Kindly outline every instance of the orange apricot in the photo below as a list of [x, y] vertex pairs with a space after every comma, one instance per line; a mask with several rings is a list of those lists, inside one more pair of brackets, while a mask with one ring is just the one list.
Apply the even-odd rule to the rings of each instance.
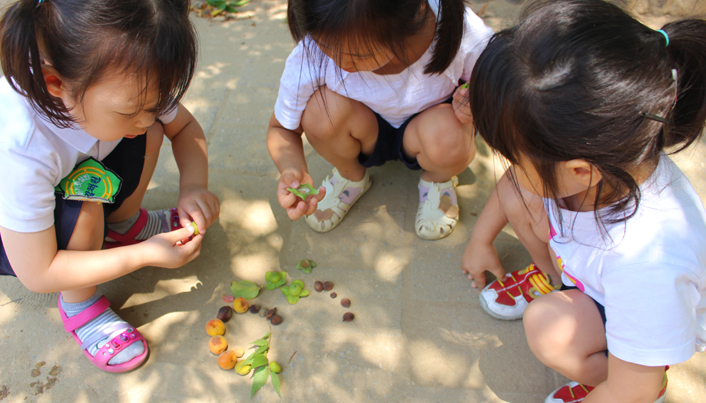
[[214, 319], [209, 321], [208, 321], [206, 325], [206, 331], [208, 335], [213, 336], [219, 336], [225, 334], [225, 327], [224, 322], [218, 319]]
[[225, 351], [218, 356], [218, 363], [219, 367], [225, 370], [229, 370], [234, 368], [238, 360], [234, 351]]
[[239, 297], [234, 300], [233, 305], [234, 310], [238, 313], [243, 313], [247, 312], [249, 308], [249, 304], [247, 300], [242, 297]]
[[212, 337], [209, 341], [209, 349], [214, 355], [218, 355], [227, 350], [228, 346], [226, 339], [223, 336], [217, 335]]

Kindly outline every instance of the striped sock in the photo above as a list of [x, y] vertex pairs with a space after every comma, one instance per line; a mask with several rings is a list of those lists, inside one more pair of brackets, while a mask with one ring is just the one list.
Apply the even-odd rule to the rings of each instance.
[[[75, 331], [80, 340], [86, 340], [96, 333], [117, 323], [125, 324], [125, 329], [131, 327], [128, 323], [122, 320], [112, 309], [108, 308], [99, 315]], [[125, 348], [108, 361], [108, 365], [117, 365], [127, 362], [145, 352], [143, 342], [135, 342]], [[85, 301], [77, 303], [66, 303], [61, 296], [60, 300], [62, 308], [68, 317], [75, 316], [98, 301], [102, 295], [97, 292], [92, 297]], [[102, 345], [123, 331], [124, 329], [116, 332], [102, 339], [88, 348], [88, 353], [94, 356]]]
[[[139, 240], [145, 240], [157, 234], [169, 231], [169, 224], [170, 210], [159, 210], [155, 211], [148, 211], [148, 218], [146, 224], [140, 232], [134, 239]], [[129, 219], [115, 223], [108, 223], [108, 228], [120, 234], [124, 234], [128, 232], [138, 220], [140, 212], [138, 210], [138, 213]]]

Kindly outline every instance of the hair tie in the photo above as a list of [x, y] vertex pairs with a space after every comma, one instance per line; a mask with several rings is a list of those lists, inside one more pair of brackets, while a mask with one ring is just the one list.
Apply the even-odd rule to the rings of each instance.
[[[660, 29], [655, 32], [657, 32], [661, 33], [665, 38], [666, 39], [666, 43], [665, 47], [668, 47], [670, 42], [669, 36], [668, 35], [664, 30]], [[41, 1], [43, 0], [39, 0]]]

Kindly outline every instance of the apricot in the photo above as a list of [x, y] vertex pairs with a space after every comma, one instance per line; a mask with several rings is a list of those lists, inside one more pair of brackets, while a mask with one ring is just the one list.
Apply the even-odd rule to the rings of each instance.
[[244, 360], [242, 361], [238, 361], [236, 364], [235, 368], [235, 372], [242, 376], [244, 376], [250, 373], [251, 369], [251, 365], [246, 365]]
[[227, 350], [228, 346], [226, 339], [223, 336], [217, 335], [212, 337], [209, 341], [209, 349], [214, 355], [218, 355]]
[[225, 370], [229, 370], [234, 368], [238, 360], [235, 351], [225, 351], [218, 356], [218, 364], [221, 368]]
[[280, 365], [276, 362], [275, 361], [271, 361], [269, 364], [270, 370], [276, 374], [279, 374], [281, 371], [282, 370]]
[[235, 354], [236, 357], [239, 358], [243, 356], [245, 352], [243, 348], [237, 347], [235, 348], [232, 349], [232, 350]]
[[225, 334], [225, 326], [223, 321], [218, 319], [214, 319], [207, 322], [206, 327], [206, 331], [208, 335], [213, 336], [219, 336]]
[[239, 297], [234, 300], [233, 305], [233, 309], [238, 313], [242, 313], [240, 314], [247, 312], [249, 308], [249, 304], [247, 300], [242, 297]]

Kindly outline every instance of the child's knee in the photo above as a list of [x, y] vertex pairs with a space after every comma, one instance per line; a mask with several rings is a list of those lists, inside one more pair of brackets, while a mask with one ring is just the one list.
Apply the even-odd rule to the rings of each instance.
[[459, 122], [453, 114], [453, 110], [449, 107], [444, 110], [438, 110], [436, 114], [423, 119], [417, 127], [417, 135], [421, 137], [422, 153], [426, 154], [427, 158], [436, 165], [450, 167], [465, 167], [474, 159], [476, 148], [472, 128]]
[[523, 322], [528, 343], [535, 356], [546, 365], [554, 367], [562, 362], [566, 357], [567, 352], [571, 351], [576, 327], [571, 325], [576, 319], [564, 303], [562, 293], [553, 293], [538, 298], [528, 305], [523, 316]]
[[[301, 124], [304, 131], [308, 138], [313, 138], [324, 141], [329, 140], [336, 136], [345, 119], [351, 113], [351, 108], [349, 104], [351, 101], [335, 93], [324, 86], [315, 92], [308, 102], [302, 116]], [[341, 102], [345, 100], [350, 102]]]

